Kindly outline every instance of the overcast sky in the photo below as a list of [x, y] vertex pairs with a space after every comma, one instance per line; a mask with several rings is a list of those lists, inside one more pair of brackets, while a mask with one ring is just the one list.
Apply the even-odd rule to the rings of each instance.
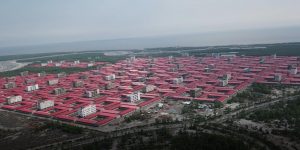
[[176, 34], [184, 34], [246, 29], [269, 28], [277, 27], [294, 26], [300, 25], [300, 0], [0, 0], [0, 47], [6, 46], [25, 45], [61, 42], [95, 40], [135, 37], [160, 36]]

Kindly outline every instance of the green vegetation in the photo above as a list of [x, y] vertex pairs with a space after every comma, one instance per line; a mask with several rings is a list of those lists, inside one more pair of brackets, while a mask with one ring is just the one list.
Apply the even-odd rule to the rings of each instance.
[[236, 102], [241, 103], [245, 103], [247, 101], [257, 102], [258, 101], [262, 99], [263, 99], [264, 95], [272, 94], [271, 93], [271, 91], [273, 87], [271, 87], [267, 85], [255, 83], [253, 83], [251, 87], [247, 90], [239, 93], [237, 93], [237, 95], [233, 97], [229, 100], [226, 102], [230, 103], [234, 103]]
[[242, 139], [235, 136], [230, 135], [230, 136], [218, 134], [209, 133], [205, 133], [198, 130], [195, 132], [188, 132], [185, 130], [180, 130], [178, 134], [173, 135], [170, 129], [164, 128], [159, 129], [154, 132], [142, 132], [134, 134], [123, 135], [119, 141], [118, 148], [124, 150], [141, 150], [139, 149], [148, 150], [155, 150], [159, 149], [170, 150], [215, 150], [219, 149], [230, 150], [246, 150], [250, 149], [254, 147]]
[[46, 130], [44, 129], [56, 130], [60, 130], [66, 133], [75, 134], [81, 134], [83, 131], [84, 130], [80, 127], [67, 124], [65, 124], [57, 122], [48, 122], [36, 128], [35, 129], [36, 132]]
[[253, 83], [252, 87], [252, 91], [255, 92], [266, 94], [271, 94], [271, 87], [268, 86], [263, 84]]
[[240, 139], [233, 137], [204, 133], [197, 133], [193, 134], [185, 132], [181, 132], [176, 136], [171, 139], [171, 149], [174, 150], [180, 150], [184, 149], [185, 150], [215, 150], [219, 149], [226, 150], [247, 150], [252, 148], [248, 145], [247, 145]]
[[125, 121], [129, 123], [130, 122], [137, 120], [142, 121], [150, 118], [150, 115], [148, 113], [141, 111], [140, 112], [136, 112], [129, 116], [124, 118]]
[[264, 109], [258, 110], [251, 114], [245, 117], [245, 118], [256, 121], [272, 122], [276, 120], [280, 122], [278, 123], [286, 127], [288, 126], [290, 130], [284, 131], [279, 131], [282, 133], [295, 135], [296, 137], [300, 138], [300, 97], [295, 100], [289, 101], [286, 103], [283, 102], [277, 103], [271, 106], [267, 109]]
[[69, 61], [79, 60], [82, 61], [94, 61], [107, 62], [114, 63], [118, 61], [126, 58], [126, 56], [125, 55], [119, 56], [107, 56], [102, 53], [92, 52], [88, 52], [90, 53], [74, 54], [70, 54], [57, 56], [53, 56], [41, 58], [36, 58], [20, 60], [17, 62], [45, 62], [49, 60], [58, 61], [64, 60]]
[[79, 150], [108, 150], [112, 148], [112, 142], [114, 141], [110, 140], [106, 139], [108, 140], [106, 140], [99, 142], [95, 142], [92, 144], [85, 145], [80, 148], [77, 149]]
[[203, 56], [203, 54], [211, 53], [215, 53], [234, 52], [238, 52], [239, 55], [258, 56], [263, 56], [275, 54], [282, 56], [300, 56], [300, 50], [299, 52], [300, 44], [300, 43], [281, 43], [279, 44], [263, 44], [259, 45], [241, 46], [231, 46], [234, 47], [267, 47], [264, 49], [259, 48], [247, 49], [230, 49], [230, 47], [214, 47], [213, 49], [200, 51], [195, 50], [190, 52], [191, 55], [199, 56]]
[[195, 101], [193, 101], [188, 105], [184, 105], [182, 109], [182, 114], [191, 114], [192, 112], [192, 115], [195, 111], [196, 108], [197, 110], [199, 106], [199, 102]]
[[28, 54], [18, 55], [14, 55], [0, 56], [0, 61], [14, 60], [17, 59], [23, 59], [35, 57], [40, 57], [52, 55], [56, 55], [65, 54], [69, 52], [61, 52], [59, 53], [48, 53], [32, 54]]
[[68, 74], [77, 72], [81, 72], [95, 69], [96, 67], [81, 68], [77, 67], [64, 68], [56, 67], [25, 67], [16, 70], [4, 72], [0, 72], [0, 77], [9, 77], [13, 76], [20, 75], [20, 72], [27, 71], [29, 71], [29, 73], [36, 73], [43, 72], [43, 71], [50, 74], [54, 74], [62, 72], [68, 73]]
[[218, 101], [214, 101], [214, 107], [217, 108], [222, 108], [224, 105], [222, 102]]
[[227, 103], [233, 103], [237, 102], [240, 103], [244, 103], [247, 101], [245, 100], [254, 101], [258, 101], [259, 98], [262, 98], [263, 95], [262, 94], [249, 91], [245, 91], [238, 93], [238, 94], [227, 101]]
[[264, 109], [255, 111], [254, 113], [249, 116], [249, 119], [257, 121], [270, 121], [276, 119], [282, 120], [286, 120], [290, 123], [294, 123], [297, 119], [298, 120], [300, 121], [300, 98], [299, 98], [296, 100], [289, 101], [285, 104], [284, 102], [277, 103], [269, 107], [271, 108], [267, 109]]
[[[300, 43], [280, 43], [276, 44], [260, 44], [252, 45], [232, 46], [224, 46], [204, 47], [171, 47], [155, 48], [147, 49], [145, 50], [152, 51], [167, 51], [165, 52], [172, 51], [183, 51], [189, 52], [190, 55], [199, 56], [204, 56], [209, 53], [219, 53], [234, 52], [238, 52], [238, 56], [239, 55], [262, 56], [271, 55], [275, 53], [278, 55], [283, 56], [300, 56], [300, 50], [299, 52], [300, 47]], [[245, 49], [231, 49], [232, 47], [239, 48], [247, 48]], [[254, 48], [257, 47], [265, 47], [264, 49], [260, 48]]]

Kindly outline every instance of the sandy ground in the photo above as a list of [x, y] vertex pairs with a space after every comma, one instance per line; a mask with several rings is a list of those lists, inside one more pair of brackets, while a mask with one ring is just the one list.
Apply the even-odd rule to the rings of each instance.
[[129, 54], [131, 52], [125, 51], [113, 51], [109, 52], [104, 52], [104, 55], [109, 56], [116, 56]]
[[30, 63], [18, 63], [14, 60], [9, 60], [11, 61], [0, 61], [0, 72], [2, 72], [14, 70], [21, 68], [29, 64]]

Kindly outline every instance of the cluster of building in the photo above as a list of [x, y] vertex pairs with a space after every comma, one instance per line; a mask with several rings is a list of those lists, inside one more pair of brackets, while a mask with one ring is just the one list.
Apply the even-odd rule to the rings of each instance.
[[188, 56], [184, 57], [140, 58], [133, 57], [129, 59], [120, 61], [111, 65], [106, 65], [99, 69], [76, 73], [67, 75], [63, 73], [57, 74], [47, 74], [43, 73], [35, 74], [26, 72], [18, 76], [7, 78], [0, 78], [0, 84], [4, 85], [0, 91], [0, 108], [15, 111], [83, 124], [98, 126], [106, 125], [111, 122], [122, 120], [123, 117], [132, 113], [140, 109], [146, 109], [157, 104], [162, 100], [199, 101], [204, 103], [208, 103], [217, 101], [224, 102], [238, 92], [246, 88], [254, 82], [270, 84], [285, 84], [300, 85], [300, 77], [297, 71], [300, 61], [298, 57], [280, 57], [268, 56], [264, 57], [242, 56], [225, 56], [215, 55], [211, 57], [192, 57]]
[[74, 67], [85, 68], [90, 67], [102, 65], [107, 64], [104, 62], [92, 62], [94, 61], [86, 62], [81, 62], [80, 60], [70, 61], [61, 61], [55, 62], [51, 60], [49, 60], [49, 61], [38, 64], [35, 64], [32, 66], [37, 67], [63, 67], [61, 68]]

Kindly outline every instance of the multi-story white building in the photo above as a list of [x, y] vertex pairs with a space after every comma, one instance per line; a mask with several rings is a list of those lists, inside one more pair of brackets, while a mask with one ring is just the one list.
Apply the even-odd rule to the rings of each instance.
[[115, 74], [113, 74], [105, 76], [105, 80], [110, 81], [110, 80], [114, 80], [115, 78]]
[[225, 86], [229, 85], [228, 84], [228, 80], [220, 80], [219, 85], [224, 87]]
[[282, 75], [280, 74], [275, 74], [274, 76], [274, 80], [278, 82], [282, 80]]
[[48, 65], [48, 63], [41, 63], [42, 68], [43, 67]]
[[59, 63], [55, 63], [56, 68], [57, 67], [59, 67], [63, 64]]
[[46, 75], [46, 73], [45, 72], [41, 72], [37, 74], [38, 77], [42, 77]]
[[97, 112], [96, 107], [96, 105], [87, 105], [89, 106], [81, 107], [78, 111], [78, 115], [81, 117], [85, 117], [89, 115], [93, 114]]
[[207, 68], [212, 69], [216, 68], [215, 67], [215, 64], [209, 64], [207, 67]]
[[100, 94], [100, 89], [95, 89], [97, 90], [87, 91], [85, 92], [85, 96], [89, 98], [95, 97], [96, 96]]
[[22, 101], [22, 96], [11, 96], [6, 98], [8, 104], [11, 104]]
[[34, 84], [36, 85], [27, 86], [26, 89], [27, 92], [38, 90], [39, 88], [38, 84]]
[[40, 110], [51, 107], [55, 106], [54, 105], [54, 101], [52, 100], [41, 100], [43, 101], [38, 101], [37, 104], [37, 108]]
[[297, 67], [294, 67], [290, 69], [289, 72], [291, 74], [295, 74], [293, 75], [297, 74], [298, 70], [297, 71]]
[[144, 93], [150, 92], [154, 90], [156, 87], [157, 86], [151, 85], [146, 85], [143, 90]]
[[73, 86], [73, 87], [77, 88], [78, 87], [82, 87], [84, 85], [83, 81], [74, 81], [72, 82]]
[[252, 72], [251, 71], [251, 69], [249, 68], [245, 68], [242, 70], [246, 73]]
[[183, 82], [183, 77], [179, 77], [181, 78], [176, 78], [172, 79], [173, 84], [179, 84]]
[[232, 79], [231, 78], [231, 74], [228, 73], [223, 75], [223, 79], [228, 80]]
[[66, 76], [66, 73], [64, 72], [59, 73], [57, 74], [57, 78], [62, 78]]
[[87, 67], [91, 67], [94, 66], [94, 63], [89, 63], [88, 62]]
[[15, 82], [9, 82], [5, 84], [4, 83], [4, 88], [7, 89], [15, 88], [16, 86]]
[[66, 93], [66, 90], [63, 88], [55, 88], [53, 91], [54, 94], [56, 95], [60, 95]]
[[134, 93], [126, 95], [127, 101], [131, 102], [132, 103], [133, 103], [140, 100], [141, 98], [140, 99], [141, 93], [139, 92], [134, 92]]
[[52, 80], [48, 80], [47, 84], [48, 82], [48, 85], [53, 85], [58, 84], [59, 80], [57, 79], [50, 79]]
[[81, 61], [78, 60], [74, 61], [74, 64], [79, 64], [80, 62]]

